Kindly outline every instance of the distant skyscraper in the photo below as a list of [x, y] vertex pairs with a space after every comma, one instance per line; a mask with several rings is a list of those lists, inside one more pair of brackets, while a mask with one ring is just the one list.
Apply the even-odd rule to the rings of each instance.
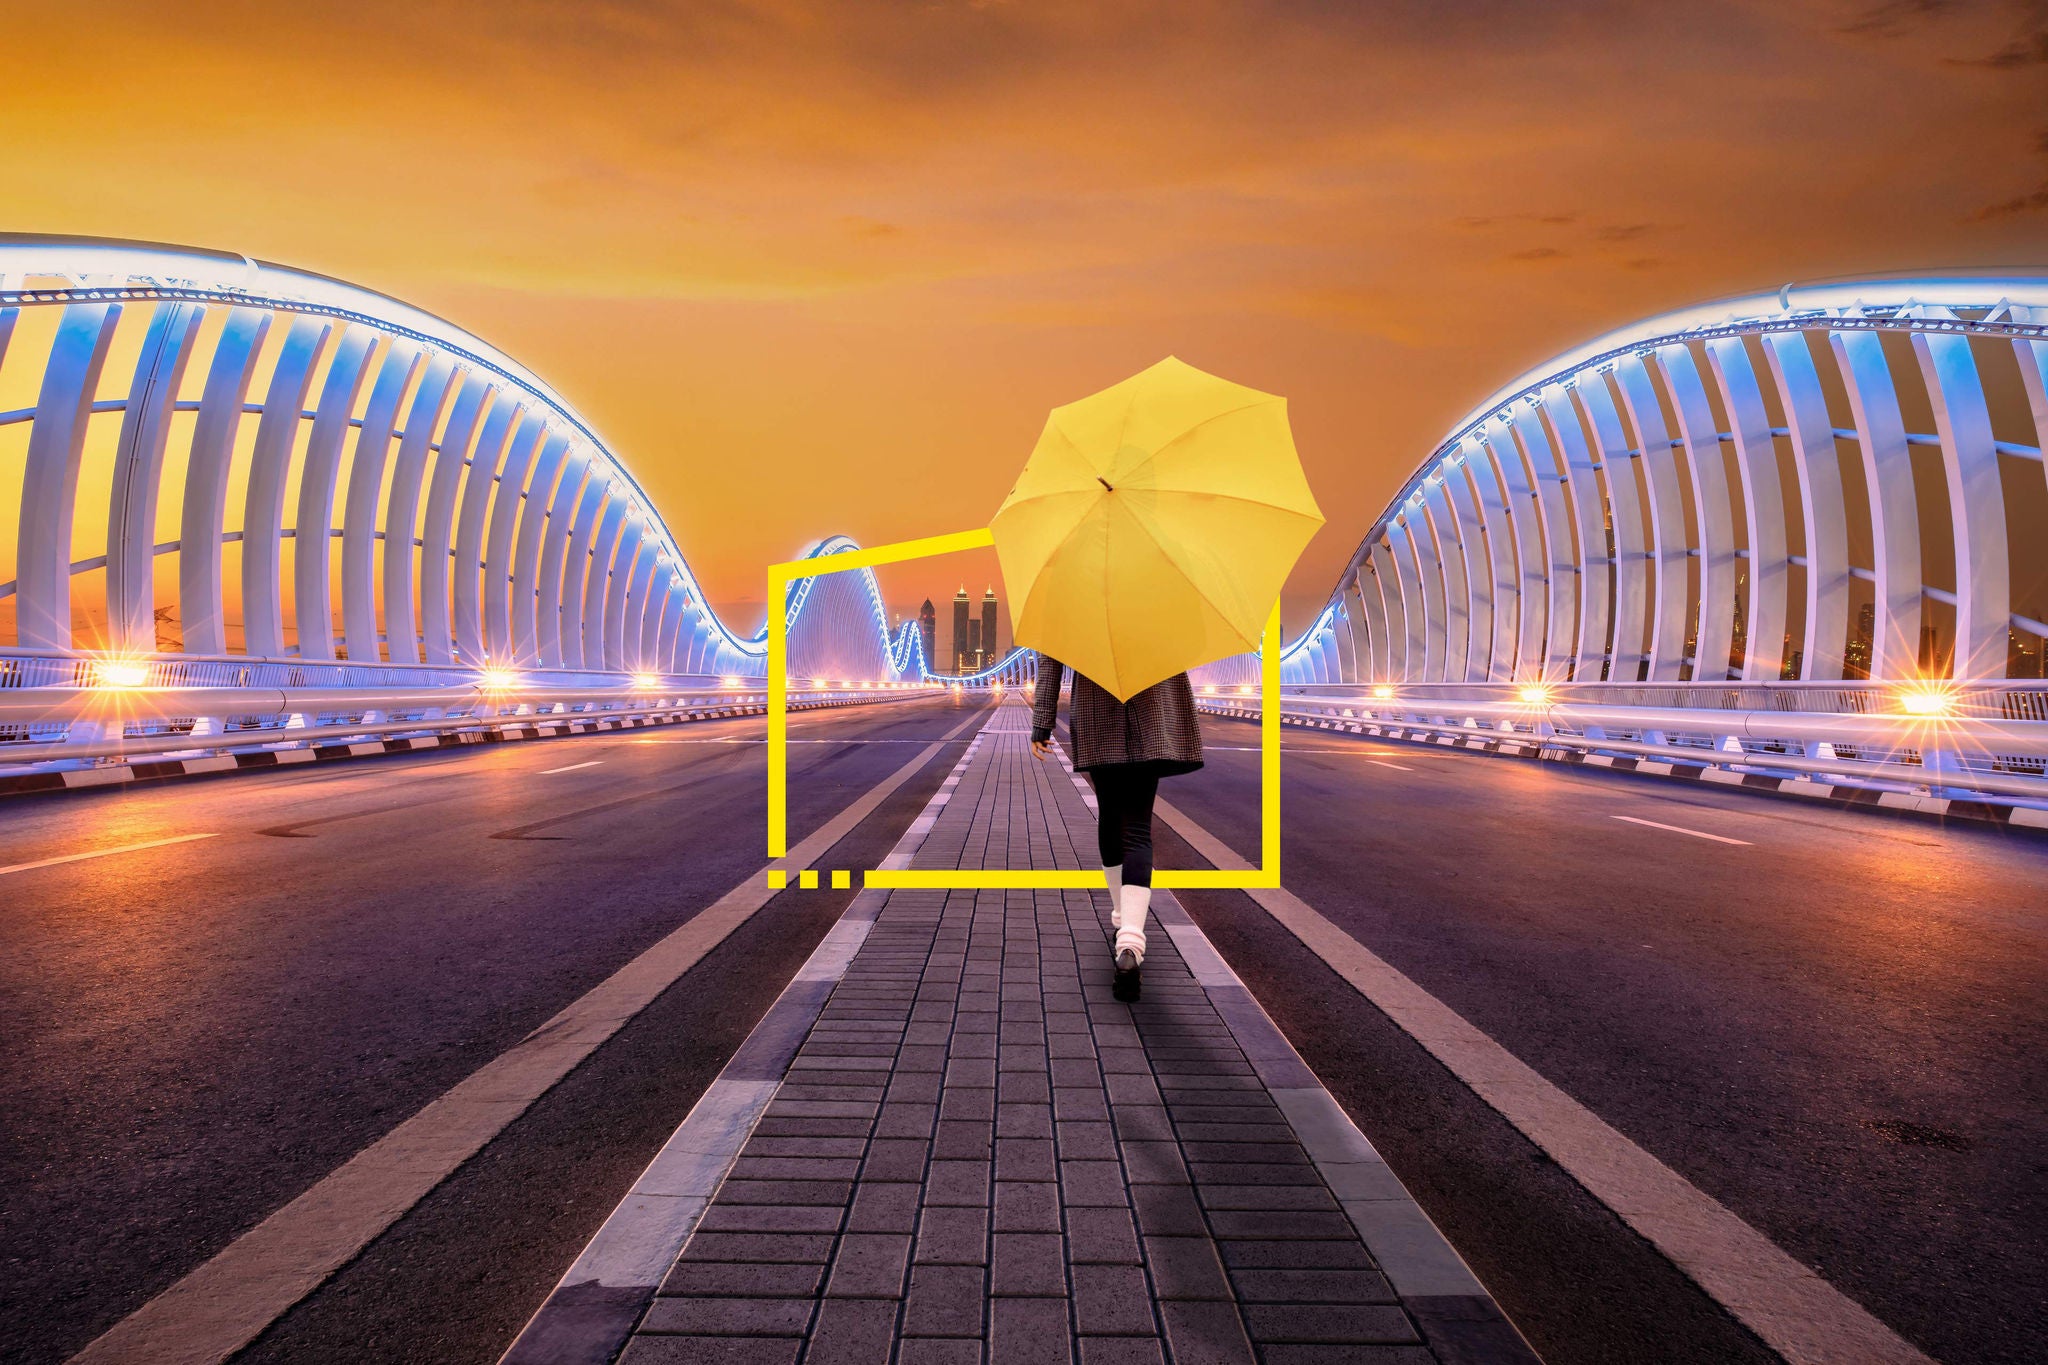
[[997, 644], [998, 634], [997, 618], [998, 602], [991, 584], [986, 590], [982, 603], [980, 641], [985, 664], [993, 664], [999, 656]]
[[924, 657], [928, 667], [937, 671], [941, 664], [936, 645], [936, 613], [932, 601], [927, 597], [918, 612], [918, 623]]
[[971, 605], [963, 583], [953, 600], [953, 672], [960, 673], [972, 671], [971, 652], [973, 647], [970, 636]]

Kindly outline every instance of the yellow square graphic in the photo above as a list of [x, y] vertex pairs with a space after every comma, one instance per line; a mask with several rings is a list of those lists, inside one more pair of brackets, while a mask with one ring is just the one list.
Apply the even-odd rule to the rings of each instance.
[[849, 889], [851, 884], [850, 879], [850, 872], [846, 870], [834, 870], [831, 875], [831, 885], [833, 889]]
[[774, 890], [786, 889], [787, 884], [787, 874], [785, 870], [779, 869], [769, 869], [766, 874], [766, 884], [769, 889]]
[[799, 885], [801, 889], [816, 889], [818, 885], [818, 872], [813, 869], [807, 869], [800, 872], [799, 877]]
[[[1261, 638], [1261, 861], [1258, 867], [1243, 869], [1158, 869], [1153, 884], [1166, 889], [1276, 889], [1280, 884], [1280, 608], [1275, 601]], [[862, 872], [863, 887], [887, 889], [1095, 889], [1107, 886], [1101, 870], [933, 869], [869, 869]], [[789, 584], [796, 580], [992, 546], [993, 532], [985, 528], [772, 565], [768, 569], [768, 602], [785, 603]], [[785, 611], [770, 609], [768, 637], [768, 850], [771, 860], [787, 856], [787, 623]], [[800, 873], [802, 887], [816, 887], [816, 871]], [[833, 886], [848, 887], [848, 872], [834, 871]]]

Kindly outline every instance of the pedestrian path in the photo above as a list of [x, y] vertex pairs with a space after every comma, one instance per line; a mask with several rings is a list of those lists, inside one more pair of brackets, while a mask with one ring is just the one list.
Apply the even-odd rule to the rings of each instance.
[[[1534, 1355], [1172, 897], [1160, 894], [1139, 1004], [1112, 1000], [1108, 895], [1094, 892], [903, 891], [865, 893], [730, 1068], [729, 1096], [759, 1095], [750, 1107], [705, 1099], [585, 1258], [605, 1264], [598, 1244], [646, 1245], [654, 1224], [691, 1225], [618, 1357], [627, 1365], [781, 1362], [929, 1365], [1079, 1362], [1083, 1365], [1533, 1362]], [[1090, 803], [1065, 767], [1030, 756], [1026, 708], [1002, 705], [897, 852], [913, 866], [1038, 868], [1095, 866]], [[544, 1310], [520, 1341], [559, 1357], [604, 1359], [615, 1344], [575, 1341], [575, 1314]], [[624, 1276], [592, 1271], [551, 1298], [625, 1304]]]

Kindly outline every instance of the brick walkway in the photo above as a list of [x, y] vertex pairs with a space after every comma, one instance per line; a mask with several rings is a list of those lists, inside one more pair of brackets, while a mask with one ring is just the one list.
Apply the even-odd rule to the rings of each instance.
[[[1392, 1183], [1383, 1166], [1319, 1164], [1277, 1094], [1325, 1096], [1296, 1058], [1305, 1089], [1278, 1089], [1258, 1053], [1293, 1055], [1275, 1035], [1246, 1054], [1244, 1009], [1265, 1019], [1168, 897], [1162, 909], [1180, 928], [1153, 930], [1141, 1004], [1113, 1001], [1105, 894], [983, 891], [890, 893], [626, 1348], [623, 1362], [848, 1362], [910, 1365], [1177, 1362], [1181, 1364], [1533, 1360], [1484, 1294], [1402, 1298], [1361, 1241], [1360, 1179]], [[1030, 758], [1023, 707], [999, 708], [917, 850], [915, 866], [1074, 867], [1093, 865], [1092, 814], [1064, 768]], [[1212, 958], [1192, 973], [1176, 940]], [[1414, 1211], [1381, 1189], [1379, 1204]]]

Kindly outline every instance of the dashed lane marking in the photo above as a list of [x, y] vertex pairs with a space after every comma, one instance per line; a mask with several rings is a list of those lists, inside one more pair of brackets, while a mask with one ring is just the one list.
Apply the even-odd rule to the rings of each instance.
[[107, 848], [93, 850], [0, 867], [0, 876], [28, 871], [40, 868], [207, 839], [217, 836], [213, 833], [196, 833]]
[[1752, 846], [1750, 841], [1723, 836], [1683, 827], [1625, 815], [1613, 815], [1613, 819], [1638, 825], [1682, 834], [1724, 844], [1742, 846]]
[[592, 760], [569, 765], [541, 771], [540, 775], [551, 775], [579, 770], [601, 765], [602, 760]]
[[[71, 1358], [72, 1365], [213, 1365], [236, 1353], [394, 1223], [774, 897], [757, 871], [523, 1038], [123, 1319]], [[781, 866], [801, 866], [825, 854], [966, 729], [987, 719], [979, 709], [791, 848]]]
[[1415, 772], [1414, 768], [1377, 759], [1367, 759], [1373, 765], [1401, 772]]

